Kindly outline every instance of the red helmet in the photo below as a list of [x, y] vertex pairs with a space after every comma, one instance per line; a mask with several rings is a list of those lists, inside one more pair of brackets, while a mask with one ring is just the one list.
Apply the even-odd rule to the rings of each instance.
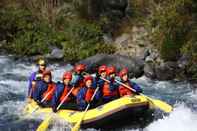
[[84, 82], [87, 82], [89, 80], [93, 81], [93, 77], [91, 75], [87, 75], [86, 77], [85, 75]]
[[99, 67], [98, 72], [100, 75], [103, 71], [104, 73], [107, 69], [107, 66], [105, 65], [103, 65]]
[[62, 79], [64, 79], [62, 80], [66, 79], [72, 80], [72, 73], [70, 71], [66, 71], [68, 72], [65, 72]]
[[107, 75], [109, 75], [115, 73], [116, 73], [116, 68], [114, 66], [110, 66], [108, 67], [106, 73], [107, 71]]
[[85, 70], [86, 68], [87, 67], [83, 64], [77, 64], [74, 68], [75, 71], [77, 72], [81, 72]]
[[42, 79], [43, 78], [47, 75], [49, 75], [51, 77], [52, 76], [51, 71], [52, 70], [45, 70], [43, 73]]
[[123, 78], [122, 77], [127, 74], [128, 74], [128, 69], [127, 68], [123, 68], [119, 73], [119, 77]]

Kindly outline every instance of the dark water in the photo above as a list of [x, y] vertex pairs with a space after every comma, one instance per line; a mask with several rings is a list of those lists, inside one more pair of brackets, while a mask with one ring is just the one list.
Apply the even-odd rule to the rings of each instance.
[[[154, 120], [145, 124], [147, 126], [139, 127], [138, 128], [138, 124], [134, 125], [133, 126], [133, 122], [128, 119], [128, 124], [124, 126], [120, 127], [114, 126], [113, 130], [145, 131], [197, 131], [197, 93], [192, 89], [192, 85], [186, 82], [181, 82], [157, 81], [152, 81], [145, 77], [140, 77], [142, 78], [134, 79], [137, 83], [141, 85], [144, 90], [144, 94], [145, 94], [154, 98], [160, 99], [167, 102], [171, 104], [175, 107], [173, 112], [169, 115], [165, 116], [160, 120], [162, 112], [158, 111], [154, 114]], [[0, 56], [0, 131], [19, 131], [23, 130], [32, 131], [36, 129], [44, 117], [44, 116], [25, 117], [22, 113], [25, 104], [25, 100], [27, 89], [27, 78], [33, 70], [37, 69], [33, 64], [29, 63], [22, 63], [18, 61], [14, 61], [11, 57], [4, 56]], [[59, 80], [65, 70], [72, 68], [71, 65], [63, 66], [55, 64], [50, 67], [54, 69], [53, 73], [55, 81]], [[52, 126], [50, 130], [52, 131], [69, 130], [67, 125], [64, 121], [58, 120], [60, 121], [54, 121]], [[85, 129], [88, 130], [96, 130], [94, 129]]]

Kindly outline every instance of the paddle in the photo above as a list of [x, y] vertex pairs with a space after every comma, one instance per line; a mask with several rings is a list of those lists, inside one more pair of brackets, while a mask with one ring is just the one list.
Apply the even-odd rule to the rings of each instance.
[[[172, 111], [173, 109], [171, 105], [167, 104], [167, 103], [160, 100], [151, 98], [141, 93], [138, 94], [144, 97], [154, 106], [161, 109], [162, 110], [168, 113]], [[127, 88], [136, 93], [138, 92], [136, 90], [121, 82], [115, 79], [115, 83], [116, 82], [121, 85]], [[111, 82], [110, 81], [104, 78], [100, 77], [102, 79], [107, 82]]]
[[[45, 131], [48, 127], [52, 119], [52, 114], [50, 114], [46, 117], [45, 121], [44, 119], [43, 121], [39, 126], [36, 131]], [[71, 93], [74, 88], [73, 86], [71, 89], [63, 99], [61, 103], [58, 105], [57, 110], [61, 107], [64, 102]]]
[[[51, 91], [47, 93], [43, 99], [42, 98], [41, 103], [43, 103], [46, 99], [52, 92], [54, 90], [51, 90]], [[39, 108], [39, 106], [37, 105], [30, 114], [31, 114], [38, 110]]]
[[[91, 104], [89, 103], [86, 108], [81, 118], [74, 126], [71, 130], [72, 131], [78, 131], [80, 128], [80, 126], [86, 114], [88, 109], [89, 109], [90, 105]], [[94, 95], [95, 97], [97, 90], [98, 92], [99, 86], [97, 86], [96, 90], [95, 90], [93, 95], [92, 95], [90, 103], [93, 99], [94, 99]]]

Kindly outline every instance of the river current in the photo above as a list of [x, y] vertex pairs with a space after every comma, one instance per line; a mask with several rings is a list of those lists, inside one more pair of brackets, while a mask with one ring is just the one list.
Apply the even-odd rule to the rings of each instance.
[[[195, 91], [191, 84], [185, 81], [180, 82], [168, 81], [154, 81], [147, 78], [143, 76], [142, 78], [132, 79], [143, 88], [145, 95], [165, 101], [174, 106], [173, 112], [168, 115], [161, 117], [161, 112], [157, 118], [157, 114], [152, 114], [156, 117], [143, 128], [135, 128], [129, 124], [125, 126], [112, 129], [119, 131], [197, 131], [197, 91]], [[15, 60], [11, 57], [7, 56], [0, 56], [0, 131], [34, 131], [45, 117], [41, 116], [33, 117], [35, 116], [28, 117], [24, 117], [22, 111], [26, 103], [27, 89], [28, 81], [27, 83], [28, 78], [32, 71], [36, 70], [34, 63], [21, 62], [21, 60]], [[68, 64], [62, 65], [56, 64], [49, 65], [53, 70], [53, 77], [54, 81], [59, 81], [64, 71], [68, 70], [72, 68], [72, 66]], [[55, 122], [50, 129], [52, 131], [60, 131], [67, 130], [66, 123], [62, 121]], [[86, 130], [96, 130], [94, 129], [83, 129]]]

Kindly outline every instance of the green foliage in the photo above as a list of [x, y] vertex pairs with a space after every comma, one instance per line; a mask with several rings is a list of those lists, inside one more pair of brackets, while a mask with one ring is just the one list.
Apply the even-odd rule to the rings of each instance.
[[97, 53], [112, 53], [116, 50], [115, 49], [112, 45], [103, 44], [102, 37], [102, 32], [99, 26], [82, 21], [78, 22], [77, 21], [70, 23], [68, 27], [67, 25], [65, 28], [66, 41], [64, 42], [63, 43], [63, 47], [65, 54], [65, 59], [70, 60], [78, 60], [83, 59], [89, 56], [91, 56]]
[[172, 61], [176, 60], [178, 56], [176, 55], [179, 54], [179, 51], [181, 44], [177, 42], [179, 41], [174, 41], [173, 39], [168, 36], [166, 36], [164, 42], [163, 40], [163, 44], [161, 46], [160, 53], [162, 58], [167, 61], [168, 59], [168, 61]]
[[[169, 60], [176, 60], [180, 55], [180, 50], [183, 45], [187, 42], [189, 38], [188, 37], [189, 32], [193, 29], [191, 27], [192, 14], [190, 14], [190, 8], [189, 8], [192, 4], [192, 0], [175, 0], [157, 1], [153, 0], [149, 3], [153, 6], [152, 7], [149, 11], [150, 11], [150, 13], [147, 18], [149, 19], [146, 22], [146, 26], [150, 31], [151, 38], [153, 42], [154, 45], [160, 50], [161, 54], [161, 55], [166, 61]], [[176, 53], [169, 53], [173, 56], [172, 57], [168, 56], [168, 52], [172, 52], [174, 51]]]
[[42, 19], [37, 17], [37, 15], [33, 14], [33, 10], [29, 7], [26, 9], [20, 8], [22, 9], [16, 8], [6, 8], [0, 9], [0, 26], [1, 32], [0, 40], [6, 40], [7, 44], [3, 47], [10, 52], [21, 56], [28, 55], [28, 56], [33, 55], [43, 55], [50, 52], [50, 46], [56, 46], [60, 48], [63, 48], [66, 60], [79, 60], [98, 53], [113, 53], [116, 49], [110, 45], [103, 44], [102, 33], [101, 27], [93, 23], [88, 23], [87, 21], [83, 21], [76, 17], [70, 13], [74, 9], [69, 5], [65, 5], [59, 9], [59, 13], [54, 19], [54, 23], [52, 24], [47, 20]]
[[2, 40], [6, 39], [8, 41], [12, 41], [15, 36], [18, 32], [22, 31], [27, 28], [31, 28], [31, 25], [28, 24], [29, 21], [32, 21], [32, 18], [30, 12], [27, 11], [22, 9], [8, 8], [4, 8], [0, 10], [0, 40]]
[[31, 13], [27, 10], [22, 9], [10, 8], [6, 8], [1, 10], [0, 11], [1, 16], [0, 14], [1, 19], [0, 24], [1, 34], [2, 34], [0, 39], [3, 40], [7, 40], [8, 43], [5, 48], [10, 52], [19, 55], [28, 55], [43, 54], [47, 53], [51, 50], [49, 49], [50, 45], [58, 45], [58, 38], [56, 35], [55, 31], [51, 28], [49, 26], [46, 22], [37, 20], [37, 19], [33, 17]]

